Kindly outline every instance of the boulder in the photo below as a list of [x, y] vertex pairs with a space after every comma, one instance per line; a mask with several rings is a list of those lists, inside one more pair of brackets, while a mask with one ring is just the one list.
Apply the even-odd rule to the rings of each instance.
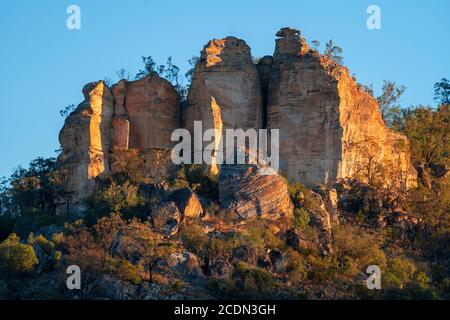
[[152, 222], [154, 227], [160, 231], [168, 235], [172, 235], [177, 232], [181, 221], [181, 214], [177, 207], [175, 203], [171, 201], [172, 202], [165, 202], [157, 205], [153, 208], [151, 212], [151, 216]]
[[132, 300], [134, 297], [136, 291], [136, 287], [126, 281], [122, 281], [112, 276], [106, 274], [102, 274], [98, 280], [93, 294], [96, 299], [119, 300]]
[[432, 187], [432, 183], [430, 175], [428, 173], [425, 168], [424, 164], [418, 163], [417, 164], [416, 162], [415, 167], [418, 173], [418, 176], [423, 185], [427, 188], [431, 189]]
[[261, 174], [261, 169], [266, 168], [264, 164], [258, 163], [259, 164], [227, 165], [222, 165], [219, 177], [219, 199], [221, 207], [235, 210], [242, 219], [261, 217], [270, 219], [291, 218], [293, 210], [293, 205], [289, 195], [285, 181], [278, 173], [268, 174]]
[[287, 245], [298, 251], [301, 251], [310, 247], [309, 245], [302, 235], [297, 229], [293, 228], [291, 228], [285, 233], [285, 237]]
[[181, 253], [174, 253], [170, 255], [167, 261], [168, 266], [169, 266], [176, 276], [186, 280], [196, 282], [200, 282], [204, 280], [204, 275], [199, 265], [197, 257], [193, 254], [189, 252], [185, 252]]
[[326, 209], [325, 203], [319, 193], [311, 192], [312, 196], [314, 196], [319, 204], [319, 206], [307, 210], [311, 218], [311, 223], [316, 226], [319, 230], [319, 234], [320, 250], [321, 254], [325, 256], [329, 255], [333, 253], [332, 242], [332, 233], [330, 213]]
[[182, 220], [197, 218], [201, 216], [203, 212], [202, 206], [196, 194], [189, 188], [182, 188], [172, 192], [168, 197], [168, 201], [173, 201], [176, 205], [181, 213]]
[[279, 273], [283, 273], [286, 271], [287, 263], [287, 259], [286, 254], [276, 250], [271, 250], [269, 253], [269, 258], [271, 262], [272, 266], [274, 272]]

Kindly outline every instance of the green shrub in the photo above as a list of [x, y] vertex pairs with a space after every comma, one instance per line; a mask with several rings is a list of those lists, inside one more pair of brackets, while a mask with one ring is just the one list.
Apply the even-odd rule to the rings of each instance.
[[19, 237], [15, 234], [10, 234], [7, 239], [0, 243], [0, 269], [5, 271], [9, 271], [15, 273], [26, 273], [32, 271], [34, 267], [38, 264], [38, 260], [32, 246], [27, 244], [20, 243]]
[[198, 224], [192, 224], [188, 225], [184, 225], [180, 231], [180, 235], [186, 248], [190, 251], [201, 257], [205, 257], [207, 251], [208, 241], [208, 236]]
[[287, 261], [287, 266], [286, 270], [288, 274], [289, 279], [292, 283], [297, 284], [303, 281], [307, 276], [307, 267], [303, 258], [301, 254], [294, 250], [290, 248], [286, 251]]
[[303, 208], [295, 208], [293, 214], [293, 224], [297, 229], [301, 230], [305, 230], [308, 228], [310, 220], [310, 216], [307, 210]]

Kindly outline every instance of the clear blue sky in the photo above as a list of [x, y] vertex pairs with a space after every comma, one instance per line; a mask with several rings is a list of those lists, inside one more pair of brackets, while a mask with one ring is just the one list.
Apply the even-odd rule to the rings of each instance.
[[[402, 101], [403, 105], [432, 104], [433, 84], [443, 77], [450, 78], [450, 1], [409, 1], [405, 0], [387, 1], [374, 0], [344, 1], [314, 1], [308, 0], [272, 1], [209, 1], [153, 0], [145, 1], [42, 0], [38, 1], [0, 1], [0, 73], [0, 176], [8, 176], [17, 165], [25, 166], [37, 156], [53, 156], [59, 147], [58, 134], [63, 122], [58, 111], [69, 104], [77, 104], [82, 100], [81, 89], [85, 83], [109, 77], [115, 80], [115, 72], [123, 67], [134, 76], [140, 67], [140, 56], [149, 54], [162, 64], [169, 55], [185, 72], [188, 58], [198, 53], [209, 39], [231, 35], [245, 39], [252, 49], [254, 57], [273, 53], [275, 33], [280, 27], [289, 26], [299, 29], [308, 40], [318, 39], [322, 44], [331, 38], [344, 49], [344, 62], [357, 77], [359, 82], [373, 85], [378, 91], [383, 79], [392, 79], [408, 87]], [[366, 29], [367, 8], [371, 3], [381, 7], [382, 30], [371, 30]], [[67, 7], [76, 3], [81, 9], [81, 30], [66, 29]]]

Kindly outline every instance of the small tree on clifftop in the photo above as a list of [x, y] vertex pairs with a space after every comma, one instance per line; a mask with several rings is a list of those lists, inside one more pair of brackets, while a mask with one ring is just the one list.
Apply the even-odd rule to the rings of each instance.
[[343, 63], [343, 59], [342, 52], [343, 52], [342, 48], [335, 45], [331, 39], [327, 41], [325, 50], [324, 55], [335, 61], [336, 63], [341, 64]]

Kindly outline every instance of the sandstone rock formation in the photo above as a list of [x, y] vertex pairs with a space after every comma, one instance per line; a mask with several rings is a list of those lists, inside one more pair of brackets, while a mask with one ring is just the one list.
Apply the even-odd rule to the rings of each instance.
[[253, 164], [245, 165], [222, 165], [219, 178], [219, 198], [221, 207], [236, 210], [240, 217], [244, 219], [249, 218], [253, 218], [258, 216], [270, 219], [276, 219], [282, 217], [290, 218], [292, 216], [293, 206], [284, 179], [277, 174], [265, 175], [261, 175], [260, 171], [262, 164]]
[[[258, 129], [262, 127], [262, 99], [258, 71], [252, 60], [250, 49], [244, 41], [231, 36], [226, 38], [212, 40], [205, 46], [195, 67], [192, 82], [188, 96], [188, 104], [183, 111], [183, 125], [193, 133], [194, 121], [202, 121], [203, 132], [208, 129], [215, 129], [218, 136], [229, 128], [239, 128], [245, 130], [249, 128]], [[212, 172], [217, 173], [217, 166], [213, 163]], [[217, 149], [221, 141], [215, 141]], [[200, 149], [193, 152], [202, 152]]]
[[171, 164], [170, 157], [170, 150], [174, 144], [171, 140], [171, 132], [180, 127], [180, 99], [174, 87], [166, 80], [155, 74], [151, 74], [141, 79], [130, 82], [120, 81], [113, 89], [115, 101], [115, 115], [113, 123], [114, 131], [114, 147], [137, 149], [142, 157], [146, 160], [146, 166], [149, 176], [158, 179], [166, 175]]
[[[346, 68], [310, 49], [297, 30], [285, 28], [278, 31], [274, 56], [265, 56], [254, 63], [248, 45], [242, 40], [232, 37], [212, 40], [205, 46], [195, 67], [187, 101], [182, 108], [178, 93], [168, 81], [154, 74], [132, 82], [121, 80], [110, 89], [102, 81], [89, 84], [83, 89], [85, 100], [68, 118], [60, 134], [62, 153], [59, 158], [60, 169], [66, 176], [65, 193], [57, 211], [82, 211], [82, 201], [95, 190], [97, 177], [114, 173], [111, 152], [117, 149], [134, 150], [143, 158], [148, 175], [158, 181], [165, 177], [172, 164], [170, 154], [172, 146], [171, 133], [182, 126], [193, 133], [194, 121], [202, 121], [202, 131], [213, 128], [217, 136], [224, 134], [226, 129], [280, 129], [280, 170], [289, 180], [302, 183], [311, 188], [323, 185], [329, 189], [342, 179], [353, 179], [364, 182], [373, 181], [380, 170], [383, 181], [407, 188], [416, 185], [416, 172], [410, 163], [408, 142], [405, 137], [386, 128], [381, 117], [376, 100], [358, 86]], [[288, 217], [291, 210], [284, 184], [278, 175], [262, 176], [258, 174], [258, 165], [225, 165], [220, 175], [220, 202], [234, 208], [244, 217], [259, 215], [277, 216], [280, 212]], [[188, 199], [188, 206], [180, 209], [185, 216], [197, 216], [201, 211], [199, 204]], [[332, 199], [325, 199], [329, 207], [336, 207], [334, 193]], [[220, 168], [213, 161], [211, 172], [218, 173]], [[218, 139], [214, 143], [216, 150], [222, 141]], [[213, 141], [199, 143], [204, 147]], [[197, 147], [193, 153], [203, 152]], [[337, 213], [332, 212], [334, 221]]]
[[86, 85], [83, 90], [85, 101], [67, 118], [60, 134], [60, 140], [62, 152], [59, 158], [60, 169], [66, 176], [66, 182], [64, 186], [65, 196], [57, 208], [57, 212], [76, 211], [83, 211], [82, 201], [92, 194], [96, 187], [95, 178], [101, 174], [109, 174], [112, 170], [110, 163], [111, 153], [116, 148], [124, 150], [131, 148], [138, 150], [140, 155], [144, 158], [149, 177], [158, 179], [166, 174], [171, 165], [170, 152], [172, 146], [171, 137], [172, 131], [180, 127], [180, 100], [177, 92], [168, 81], [157, 75], [153, 74], [136, 81], [128, 82], [121, 80], [115, 85], [110, 90], [103, 81]]
[[371, 179], [375, 166], [382, 165], [386, 171], [385, 176], [392, 180], [397, 180], [404, 188], [416, 185], [416, 174], [410, 162], [408, 142], [405, 136], [393, 132], [386, 128], [381, 117], [376, 100], [358, 86], [346, 68], [337, 64], [329, 58], [311, 50], [296, 29], [283, 28], [277, 34], [276, 46], [269, 81], [267, 115], [267, 128], [280, 129], [280, 169], [292, 181], [299, 181], [310, 187], [322, 184], [330, 185], [339, 180], [347, 178], [361, 180], [367, 182]]
[[200, 217], [203, 212], [202, 206], [196, 194], [189, 188], [182, 188], [172, 192], [168, 197], [168, 201], [173, 201], [177, 206], [181, 213], [182, 219], [183, 220], [189, 219], [196, 218]]
[[102, 80], [95, 83], [89, 83], [83, 88], [83, 92], [85, 99], [66, 120], [63, 128], [60, 133], [59, 138], [62, 149], [62, 151], [58, 159], [60, 171], [64, 174], [66, 181], [64, 188], [64, 201], [57, 209], [57, 213], [64, 213], [68, 211], [79, 211], [83, 210], [82, 200], [83, 200], [92, 193], [96, 186], [95, 179], [98, 175], [109, 173], [109, 158], [110, 144], [112, 132], [112, 120], [114, 109], [112, 93]]

